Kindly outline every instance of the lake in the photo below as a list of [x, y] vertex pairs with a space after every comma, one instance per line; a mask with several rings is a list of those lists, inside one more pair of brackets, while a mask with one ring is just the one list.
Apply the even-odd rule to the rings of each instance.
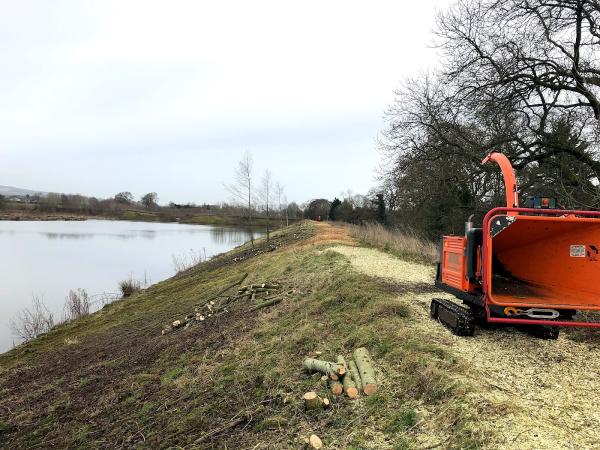
[[33, 296], [38, 296], [55, 316], [55, 320], [62, 318], [65, 299], [70, 289], [83, 288], [95, 302], [94, 310], [100, 309], [105, 294], [111, 295], [118, 292], [118, 282], [130, 277], [154, 284], [175, 274], [176, 261], [189, 262], [200, 257], [207, 258], [229, 250], [251, 239], [251, 231], [229, 227], [101, 220], [80, 221], [0, 221], [0, 352], [6, 351], [20, 341], [10, 333], [9, 321], [25, 307], [30, 306]]

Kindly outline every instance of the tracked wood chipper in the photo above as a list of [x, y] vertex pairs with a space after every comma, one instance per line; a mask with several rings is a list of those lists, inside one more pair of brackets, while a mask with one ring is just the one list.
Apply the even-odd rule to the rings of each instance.
[[470, 217], [463, 236], [442, 236], [435, 286], [463, 301], [464, 307], [445, 299], [433, 299], [431, 303], [431, 316], [445, 325], [456, 335], [466, 336], [473, 335], [475, 322], [512, 325], [525, 328], [541, 338], [556, 339], [561, 326], [600, 327], [598, 322], [573, 320], [577, 312], [600, 310], [600, 212], [557, 209], [556, 199], [535, 197], [528, 198], [527, 207], [520, 207], [514, 170], [504, 154], [492, 152], [481, 163], [496, 162], [502, 171], [506, 190], [506, 206], [492, 209], [484, 216], [482, 228], [475, 228]]

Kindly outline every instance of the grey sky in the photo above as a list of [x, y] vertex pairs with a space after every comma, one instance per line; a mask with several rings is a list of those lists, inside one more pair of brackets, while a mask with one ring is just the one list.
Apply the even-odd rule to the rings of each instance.
[[25, 1], [0, 0], [0, 184], [35, 189], [107, 196], [126, 189], [137, 195], [156, 190], [162, 202], [218, 202], [230, 198], [222, 184], [233, 178], [233, 166], [247, 148], [253, 155], [258, 176], [267, 167], [285, 187], [289, 200], [301, 201], [315, 197], [331, 197], [349, 189], [362, 193], [373, 185], [373, 171], [380, 159], [374, 141], [383, 124], [382, 115], [402, 77], [417, 74], [435, 63], [436, 51], [428, 48], [436, 9], [445, 8], [446, 0], [397, 1], [212, 1]]

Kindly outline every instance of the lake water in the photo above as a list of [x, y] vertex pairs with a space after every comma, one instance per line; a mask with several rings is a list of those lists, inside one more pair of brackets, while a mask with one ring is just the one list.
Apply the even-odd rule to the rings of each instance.
[[242, 244], [251, 238], [251, 233], [247, 230], [211, 226], [99, 220], [82, 221], [0, 221], [0, 352], [6, 351], [19, 341], [10, 331], [9, 322], [23, 307], [30, 307], [33, 295], [42, 298], [44, 303], [58, 318], [62, 317], [65, 299], [70, 289], [83, 288], [96, 302], [94, 310], [102, 306], [103, 293], [118, 293], [118, 282], [130, 277], [155, 283], [175, 274], [174, 256], [179, 261], [191, 261], [194, 256], [210, 257]]

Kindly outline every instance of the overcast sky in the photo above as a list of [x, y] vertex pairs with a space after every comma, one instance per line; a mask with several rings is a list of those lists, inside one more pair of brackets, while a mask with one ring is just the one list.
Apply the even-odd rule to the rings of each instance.
[[288, 198], [299, 202], [316, 197], [331, 197], [349, 189], [361, 194], [374, 185], [373, 172], [380, 159], [374, 142], [383, 124], [383, 111], [393, 100], [393, 92], [404, 77], [417, 74], [436, 64], [437, 52], [430, 48], [435, 12], [446, 7], [447, 0], [391, 1], [209, 1], [27, 1], [0, 0], [0, 184], [38, 190], [77, 193], [106, 197], [127, 189], [137, 195], [156, 190], [161, 202], [221, 202], [231, 198], [222, 185], [233, 178], [234, 166], [246, 149], [253, 154], [258, 177], [266, 167], [285, 185]]

